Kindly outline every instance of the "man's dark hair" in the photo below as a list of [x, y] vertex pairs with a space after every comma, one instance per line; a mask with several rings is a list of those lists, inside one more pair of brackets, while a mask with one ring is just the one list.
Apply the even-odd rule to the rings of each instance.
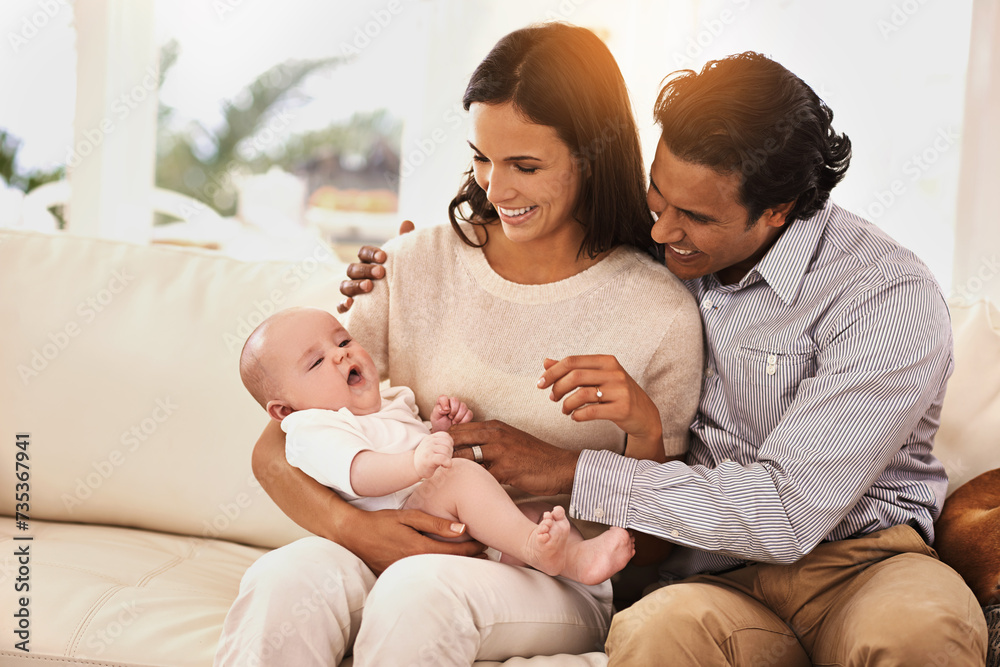
[[666, 145], [679, 159], [709, 167], [721, 173], [741, 173], [740, 202], [749, 212], [747, 226], [753, 226], [765, 210], [784, 203], [795, 201], [786, 218], [787, 222], [812, 215], [826, 204], [830, 192], [844, 177], [851, 159], [851, 144], [847, 135], [835, 133], [832, 127], [833, 113], [808, 85], [780, 64], [754, 52], [746, 52], [707, 63], [699, 73], [689, 70], [676, 71], [660, 92], [653, 112]]
[[[462, 101], [467, 111], [473, 103], [496, 104], [511, 103], [526, 121], [554, 128], [570, 151], [579, 174], [579, 192], [572, 213], [586, 231], [579, 252], [592, 257], [624, 243], [648, 251], [653, 245], [651, 234], [653, 219], [646, 203], [646, 184], [637, 129], [626, 87], [617, 63], [603, 42], [592, 31], [562, 23], [548, 23], [517, 30], [501, 38], [472, 74]], [[490, 206], [485, 192], [476, 182], [470, 168], [456, 197], [449, 204], [449, 217], [453, 227], [465, 243], [477, 246], [460, 231], [457, 220], [483, 225], [496, 221], [499, 215]]]

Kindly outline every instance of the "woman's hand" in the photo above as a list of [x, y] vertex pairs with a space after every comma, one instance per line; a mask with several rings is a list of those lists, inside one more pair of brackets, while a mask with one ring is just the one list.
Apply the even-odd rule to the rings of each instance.
[[554, 401], [563, 401], [562, 412], [576, 421], [609, 420], [628, 434], [627, 456], [665, 462], [662, 440], [662, 424], [658, 409], [646, 393], [622, 367], [616, 358], [610, 355], [581, 355], [567, 357], [559, 361], [547, 359], [543, 362], [545, 370], [538, 383], [539, 388], [551, 387], [550, 399]]
[[447, 519], [430, 515], [416, 509], [367, 511], [349, 506], [353, 511], [345, 517], [340, 526], [341, 539], [336, 541], [360, 558], [377, 576], [393, 563], [408, 556], [430, 553], [470, 556], [479, 556], [484, 550], [485, 546], [476, 541], [448, 542], [434, 539], [426, 535], [436, 535], [443, 538], [454, 539], [464, 534], [465, 526]]
[[475, 461], [472, 445], [479, 445], [483, 460], [479, 461], [501, 484], [508, 484], [533, 495], [544, 496], [568, 493], [572, 490], [573, 478], [579, 453], [558, 448], [500, 421], [493, 420], [485, 422], [472, 422], [453, 426], [449, 432], [455, 443], [455, 456]]
[[[349, 264], [347, 271], [349, 280], [342, 281], [340, 285], [340, 291], [347, 298], [337, 306], [337, 311], [341, 314], [347, 312], [353, 304], [353, 296], [370, 292], [373, 288], [373, 281], [383, 279], [385, 275], [385, 269], [382, 265], [387, 259], [386, 253], [379, 248], [365, 245], [358, 252], [359, 262]], [[411, 232], [415, 227], [413, 221], [405, 220], [400, 224], [399, 235]]]

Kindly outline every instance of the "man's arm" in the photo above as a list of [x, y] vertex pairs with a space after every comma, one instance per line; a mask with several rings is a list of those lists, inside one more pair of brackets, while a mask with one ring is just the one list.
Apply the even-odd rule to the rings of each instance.
[[[951, 335], [947, 309], [937, 288], [922, 279], [905, 278], [866, 291], [838, 316], [836, 328], [821, 343], [815, 373], [800, 383], [790, 405], [764, 440], [752, 462], [724, 461], [715, 466], [635, 461], [606, 452], [583, 452], [577, 465], [571, 510], [580, 518], [644, 531], [684, 545], [750, 560], [784, 563], [794, 562], [837, 528], [852, 509], [861, 502], [870, 503], [871, 515], [890, 513], [889, 522], [904, 523], [914, 512], [930, 512], [934, 494], [923, 487], [914, 492], [912, 482], [928, 480], [933, 472], [925, 458], [901, 452], [921, 420], [934, 419], [929, 412], [942, 393], [951, 365]], [[874, 495], [864, 497], [892, 460], [898, 475]], [[738, 424], [712, 426], [727, 429], [735, 443], [740, 439]], [[734, 382], [729, 391], [751, 396], [750, 388]]]
[[482, 422], [470, 422], [453, 426], [449, 432], [455, 443], [455, 457], [474, 460], [471, 447], [479, 444], [483, 459], [480, 463], [500, 482], [537, 496], [549, 496], [569, 493], [572, 487], [578, 452], [560, 449], [531, 435], [497, 420]]
[[363, 560], [378, 575], [395, 561], [411, 555], [426, 553], [439, 553], [472, 556], [479, 554], [484, 547], [476, 542], [451, 543], [433, 539], [423, 534], [451, 538], [460, 537], [464, 532], [464, 526], [414, 510], [385, 510], [369, 512], [353, 507], [330, 489], [320, 484], [300, 470], [290, 465], [285, 458], [285, 436], [277, 422], [271, 421], [255, 445], [252, 457], [253, 472], [263, 488], [283, 512], [299, 525], [313, 533], [339, 543]]

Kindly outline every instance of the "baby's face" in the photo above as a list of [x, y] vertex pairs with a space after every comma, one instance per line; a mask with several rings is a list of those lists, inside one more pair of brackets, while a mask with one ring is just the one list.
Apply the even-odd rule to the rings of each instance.
[[297, 410], [314, 408], [336, 410], [346, 407], [353, 415], [371, 414], [381, 408], [378, 373], [374, 363], [363, 347], [352, 339], [349, 334], [331, 314], [317, 309], [305, 309], [296, 312], [275, 323], [268, 332], [266, 344], [266, 364], [278, 387], [281, 400]]

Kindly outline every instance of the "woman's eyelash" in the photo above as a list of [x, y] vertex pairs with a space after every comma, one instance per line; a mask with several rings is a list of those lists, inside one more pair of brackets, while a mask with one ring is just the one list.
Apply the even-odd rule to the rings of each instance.
[[[528, 174], [532, 174], [537, 172], [538, 168], [534, 167], [523, 167], [520, 165], [515, 165], [516, 169], [522, 173]], [[488, 163], [489, 159], [481, 155], [474, 154], [472, 159], [476, 162], [481, 163]]]

